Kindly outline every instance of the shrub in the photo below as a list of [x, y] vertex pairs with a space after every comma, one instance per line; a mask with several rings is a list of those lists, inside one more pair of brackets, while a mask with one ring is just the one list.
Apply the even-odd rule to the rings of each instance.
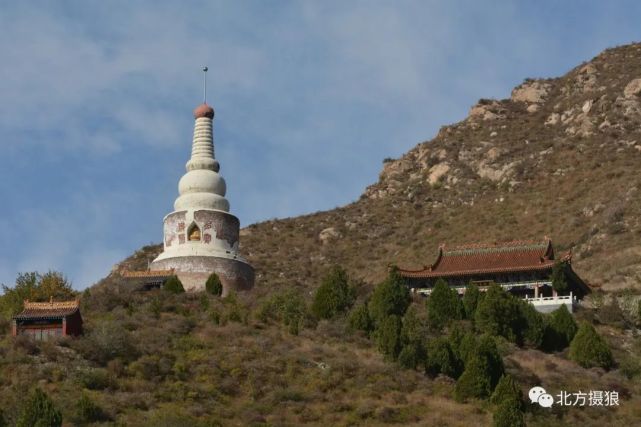
[[221, 281], [219, 277], [216, 273], [212, 273], [207, 279], [205, 287], [207, 292], [213, 295], [217, 296], [221, 296], [223, 291], [223, 286]]
[[598, 317], [601, 322], [610, 324], [614, 325], [618, 327], [625, 327], [625, 316], [623, 311], [616, 297], [612, 296], [607, 304], [604, 304], [598, 311]]
[[475, 324], [480, 331], [495, 336], [502, 336], [512, 341], [517, 341], [519, 338], [519, 334], [523, 327], [523, 320], [520, 314], [519, 305], [516, 299], [502, 289], [499, 285], [493, 284], [489, 288], [485, 296], [477, 308], [475, 316]]
[[125, 361], [130, 361], [135, 360], [138, 356], [139, 351], [135, 346], [130, 333], [119, 324], [112, 321], [102, 321], [96, 326], [84, 337], [71, 342], [72, 347], [83, 355], [83, 357], [104, 366], [111, 360], [119, 358]]
[[104, 414], [101, 408], [94, 402], [84, 393], [83, 393], [81, 397], [76, 404], [75, 411], [75, 417], [77, 422], [84, 423], [90, 423], [100, 421], [104, 419]]
[[320, 287], [316, 290], [311, 308], [312, 313], [318, 318], [325, 319], [330, 319], [339, 313], [347, 311], [353, 305], [355, 297], [354, 289], [350, 286], [348, 276], [345, 270], [338, 266], [334, 266], [323, 279]]
[[569, 358], [585, 368], [596, 367], [601, 367], [605, 369], [611, 368], [614, 364], [613, 356], [610, 349], [604, 339], [599, 335], [591, 324], [583, 322], [570, 345]]
[[113, 386], [113, 381], [107, 370], [100, 368], [88, 368], [86, 369], [78, 370], [76, 375], [77, 381], [81, 386], [90, 390], [103, 390]]
[[164, 290], [174, 294], [184, 293], [185, 291], [182, 283], [178, 277], [176, 276], [170, 276], [165, 282], [163, 286]]
[[375, 325], [384, 320], [387, 316], [392, 315], [403, 316], [411, 301], [409, 291], [403, 279], [399, 274], [397, 268], [392, 268], [386, 280], [376, 287], [369, 302], [369, 314]]
[[401, 329], [402, 325], [401, 320], [398, 315], [390, 315], [383, 319], [379, 324], [375, 332], [375, 338], [378, 349], [388, 360], [396, 360], [400, 351], [401, 342], [400, 337]]
[[366, 332], [368, 335], [373, 329], [373, 325], [372, 321], [370, 317], [367, 303], [363, 303], [356, 306], [351, 312], [348, 321], [350, 329], [355, 330], [360, 330]]
[[567, 291], [568, 287], [567, 281], [565, 275], [565, 264], [559, 261], [554, 264], [550, 278], [552, 285], [553, 289], [560, 293], [563, 293]]
[[514, 399], [507, 399], [499, 405], [493, 416], [493, 427], [526, 427], [523, 410], [522, 412], [520, 402]]
[[298, 292], [293, 289], [289, 289], [273, 295], [262, 303], [258, 310], [258, 319], [264, 322], [271, 319], [279, 321], [284, 325], [288, 327], [289, 332], [294, 335], [297, 335], [305, 320], [307, 311], [305, 301]]
[[463, 318], [463, 308], [462, 303], [456, 291], [450, 288], [444, 280], [439, 279], [436, 283], [426, 303], [427, 307], [428, 322], [430, 326], [438, 330], [447, 325], [451, 321]]
[[435, 376], [440, 373], [455, 379], [461, 376], [462, 364], [452, 349], [448, 341], [445, 337], [440, 337], [429, 341], [427, 348], [427, 357], [425, 367], [428, 374], [432, 376]]
[[490, 399], [491, 403], [498, 405], [510, 399], [515, 400], [520, 403], [519, 409], [523, 409], [523, 397], [522, 392], [511, 375], [504, 374], [500, 379]]
[[465, 293], [463, 297], [463, 303], [466, 319], [474, 320], [475, 313], [481, 298], [481, 294], [477, 285], [470, 283], [466, 288]]
[[0, 427], [7, 427], [8, 425], [4, 417], [4, 414], [2, 410], [0, 408]]
[[37, 387], [31, 394], [23, 407], [16, 424], [17, 427], [60, 427], [62, 424], [62, 416], [60, 411], [56, 409], [53, 403], [46, 393]]
[[562, 305], [549, 316], [544, 338], [544, 348], [549, 351], [558, 351], [562, 350], [568, 346], [574, 337], [577, 331], [577, 325], [571, 313], [570, 314], [565, 305]]

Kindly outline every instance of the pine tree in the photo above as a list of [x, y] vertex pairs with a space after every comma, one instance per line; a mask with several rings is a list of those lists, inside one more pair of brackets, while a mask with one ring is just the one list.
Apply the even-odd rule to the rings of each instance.
[[599, 335], [591, 324], [583, 322], [570, 345], [569, 358], [585, 368], [596, 367], [601, 367], [605, 369], [611, 368], [614, 364], [613, 356], [610, 349], [604, 339]]
[[445, 337], [440, 337], [430, 341], [427, 346], [426, 373], [432, 376], [435, 376], [440, 373], [455, 379], [461, 375], [463, 365], [454, 352], [448, 341]]
[[554, 264], [550, 278], [552, 285], [553, 289], [559, 293], [563, 293], [567, 291], [568, 287], [567, 281], [565, 275], [565, 264], [559, 261]]
[[496, 386], [500, 378], [504, 373], [504, 366], [500, 355], [496, 347], [494, 340], [491, 336], [485, 335], [480, 338], [477, 347], [468, 357], [465, 363], [465, 369], [457, 382], [455, 389], [455, 396], [457, 400], [463, 401], [469, 398], [477, 398], [481, 399], [489, 397]]
[[424, 346], [425, 338], [427, 334], [427, 326], [423, 318], [419, 316], [417, 304], [413, 304], [408, 309], [402, 319], [402, 326], [401, 337], [404, 345], [407, 344], [412, 344], [418, 347]]
[[475, 322], [476, 326], [481, 332], [496, 336], [502, 336], [512, 341], [518, 341], [520, 332], [523, 328], [523, 319], [520, 313], [519, 304], [517, 300], [505, 291], [498, 284], [493, 284], [489, 288], [485, 296], [478, 306], [475, 315]]
[[402, 349], [398, 356], [398, 363], [403, 367], [409, 369], [416, 369], [421, 362], [421, 358], [419, 354], [419, 349], [416, 345], [412, 344], [406, 344]]
[[500, 379], [490, 399], [491, 403], [498, 405], [507, 400], [512, 399], [520, 403], [520, 409], [523, 409], [523, 396], [522, 392], [511, 375], [504, 374]]
[[401, 349], [401, 341], [400, 337], [402, 324], [398, 315], [390, 315], [383, 319], [379, 324], [375, 332], [375, 337], [378, 349], [388, 360], [396, 360]]
[[212, 273], [208, 278], [206, 282], [206, 291], [211, 294], [217, 296], [221, 296], [223, 291], [223, 286], [219, 276], [215, 273]]
[[463, 304], [465, 312], [465, 316], [467, 319], [474, 320], [475, 313], [477, 308], [480, 301], [480, 291], [477, 285], [470, 283], [466, 288], [465, 293], [463, 297]]
[[536, 310], [533, 305], [525, 301], [520, 301], [520, 313], [523, 318], [525, 327], [523, 331], [520, 334], [524, 343], [534, 348], [540, 348], [544, 339], [546, 328], [546, 324], [544, 315]]
[[493, 416], [493, 427], [526, 427], [523, 411], [521, 409], [521, 405], [516, 399], [507, 399], [499, 405]]
[[467, 360], [463, 374], [458, 379], [455, 388], [455, 398], [460, 401], [464, 401], [470, 398], [477, 398], [481, 399], [486, 398], [492, 393], [491, 380], [488, 371], [486, 361], [479, 354], [472, 354]]
[[568, 346], [577, 332], [578, 327], [572, 315], [567, 309], [565, 305], [562, 305], [549, 316], [544, 338], [544, 348], [549, 351], [558, 351], [562, 350]]
[[60, 411], [55, 408], [50, 398], [41, 389], [37, 388], [31, 394], [29, 398], [26, 402], [18, 419], [16, 425], [18, 427], [60, 427], [62, 424], [62, 416]]
[[428, 322], [431, 327], [437, 330], [441, 330], [445, 326], [452, 320], [462, 319], [464, 313], [462, 303], [456, 291], [450, 288], [444, 280], [439, 279], [436, 283], [426, 303], [427, 307]]
[[373, 329], [373, 324], [369, 314], [368, 305], [366, 302], [358, 305], [351, 311], [349, 317], [348, 321], [350, 329], [355, 330], [360, 330], [366, 332], [368, 335]]
[[398, 273], [398, 269], [395, 267], [390, 270], [388, 278], [376, 287], [369, 302], [369, 311], [370, 317], [376, 325], [388, 316], [391, 315], [403, 316], [411, 301], [409, 290], [404, 280]]
[[323, 279], [321, 285], [316, 291], [311, 308], [312, 312], [317, 318], [326, 319], [332, 318], [337, 314], [348, 310], [353, 304], [355, 297], [354, 289], [350, 286], [347, 272], [339, 266], [334, 266]]
[[170, 276], [165, 282], [163, 286], [163, 289], [167, 291], [175, 294], [184, 293], [185, 291], [182, 283], [177, 276]]

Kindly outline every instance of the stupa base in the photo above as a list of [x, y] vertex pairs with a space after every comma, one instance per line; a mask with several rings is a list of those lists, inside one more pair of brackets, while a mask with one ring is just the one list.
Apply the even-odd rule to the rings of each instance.
[[187, 292], [195, 292], [204, 291], [206, 282], [211, 273], [216, 273], [219, 277], [223, 285], [223, 296], [227, 295], [231, 292], [235, 292], [249, 290], [253, 288], [255, 276], [253, 268], [248, 264], [242, 261], [236, 259], [206, 256], [186, 256], [182, 257], [173, 257], [155, 261], [151, 263], [150, 270], [165, 270], [174, 269], [177, 275]]

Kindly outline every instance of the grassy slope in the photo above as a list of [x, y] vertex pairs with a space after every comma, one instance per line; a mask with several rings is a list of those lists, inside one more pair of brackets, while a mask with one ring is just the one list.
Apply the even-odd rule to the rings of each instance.
[[[317, 285], [323, 270], [332, 263], [340, 263], [362, 282], [361, 295], [383, 277], [389, 262], [411, 267], [432, 262], [438, 243], [552, 237], [560, 250], [574, 247], [575, 268], [588, 280], [610, 289], [637, 284], [640, 248], [636, 243], [640, 230], [637, 168], [641, 164], [639, 115], [617, 101], [628, 81], [641, 75], [641, 52], [638, 44], [605, 51], [591, 62], [597, 73], [585, 73], [583, 65], [561, 78], [543, 81], [551, 85], [548, 96], [536, 112], [528, 112], [525, 104], [506, 100], [481, 103], [498, 116], [488, 121], [473, 117], [442, 129], [432, 141], [422, 143], [398, 160], [386, 163], [379, 182], [368, 189], [359, 201], [331, 211], [252, 225], [243, 230], [242, 247], [258, 272], [257, 288], [235, 304], [195, 295], [171, 297], [161, 294], [132, 295], [121, 289], [117, 273], [109, 276], [85, 295], [83, 312], [88, 334], [61, 347], [46, 345], [39, 347], [4, 337], [0, 343], [0, 404], [12, 417], [24, 392], [36, 383], [48, 390], [69, 421], [84, 384], [96, 389], [87, 392], [117, 423], [161, 425], [162, 417], [171, 425], [219, 420], [230, 425], [262, 424], [293, 425], [304, 423], [330, 425], [402, 423], [421, 425], [485, 425], [492, 419], [487, 403], [458, 404], [451, 399], [453, 383], [445, 378], [431, 379], [385, 362], [367, 339], [346, 333], [343, 319], [307, 326], [299, 336], [290, 336], [282, 326], [258, 321], [255, 309], [275, 290], [295, 287], [308, 296]], [[583, 370], [561, 356], [507, 346], [503, 347], [509, 371], [516, 375], [524, 389], [539, 382], [553, 389], [621, 389], [623, 406], [617, 410], [580, 409], [528, 415], [530, 425], [632, 425], [641, 417], [638, 379], [630, 382], [618, 371]], [[600, 330], [615, 348], [616, 359], [637, 361], [641, 343], [636, 329], [600, 325]], [[121, 265], [141, 269], [159, 247], [145, 247]], [[567, 124], [543, 125], [553, 112], [573, 111]], [[591, 136], [568, 135], [568, 128], [592, 120]], [[106, 348], [125, 349], [111, 361], [100, 360], [99, 337]], [[341, 234], [329, 245], [322, 245], [318, 233], [331, 226]], [[216, 326], [211, 314], [243, 319]], [[445, 164], [450, 170], [431, 185], [429, 176]], [[590, 99], [594, 104], [586, 119], [577, 112]], [[487, 168], [502, 173], [488, 177]], [[612, 125], [597, 129], [605, 119]], [[101, 327], [114, 333], [101, 334]], [[113, 331], [127, 331], [122, 337]]]

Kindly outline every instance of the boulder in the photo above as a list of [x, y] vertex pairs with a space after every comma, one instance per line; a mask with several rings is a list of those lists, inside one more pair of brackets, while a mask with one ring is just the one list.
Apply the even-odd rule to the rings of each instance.
[[641, 95], [641, 78], [637, 78], [629, 82], [626, 86], [624, 90], [624, 96], [627, 98], [632, 98], [637, 97]]
[[540, 103], [544, 101], [550, 89], [550, 84], [537, 81], [527, 81], [514, 89], [511, 94], [511, 100], [515, 102]]

